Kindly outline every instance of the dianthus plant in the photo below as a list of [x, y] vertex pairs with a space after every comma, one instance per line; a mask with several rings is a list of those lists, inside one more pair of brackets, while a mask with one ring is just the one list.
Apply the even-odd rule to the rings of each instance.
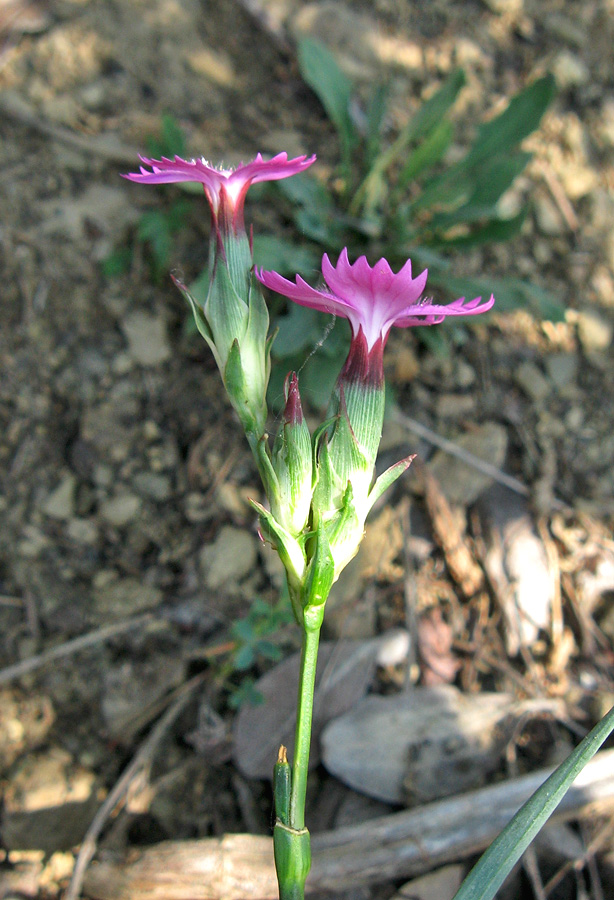
[[[293, 612], [303, 633], [295, 745], [291, 765], [282, 746], [274, 771], [276, 816], [274, 847], [281, 900], [301, 900], [310, 864], [310, 844], [305, 822], [305, 801], [318, 644], [326, 601], [333, 583], [358, 550], [369, 511], [380, 496], [408, 467], [414, 457], [408, 456], [374, 479], [384, 414], [383, 352], [391, 328], [438, 324], [448, 316], [475, 315], [490, 309], [495, 299], [459, 299], [444, 306], [425, 295], [427, 270], [414, 276], [409, 259], [396, 274], [384, 258], [371, 266], [364, 255], [352, 263], [345, 248], [334, 265], [325, 253], [322, 262], [323, 285], [313, 288], [298, 275], [293, 283], [273, 272], [254, 269], [251, 243], [244, 226], [244, 199], [251, 183], [283, 179], [302, 172], [314, 163], [315, 157], [289, 159], [284, 152], [265, 162], [259, 154], [252, 162], [230, 169], [213, 167], [204, 160], [143, 159], [140, 172], [125, 176], [133, 181], [148, 184], [194, 181], [202, 183], [211, 210], [212, 224], [209, 257], [209, 287], [205, 302], [198, 302], [181, 282], [174, 280], [192, 307], [197, 326], [213, 353], [229, 397], [243, 427], [261, 476], [268, 506], [252, 501], [258, 515], [261, 535], [276, 548], [285, 568]], [[302, 412], [297, 373], [288, 373], [285, 385], [285, 408], [272, 446], [266, 430], [267, 411], [266, 396], [270, 367], [269, 315], [259, 284], [301, 305], [348, 319], [352, 343], [331, 397], [325, 421], [311, 435]]]

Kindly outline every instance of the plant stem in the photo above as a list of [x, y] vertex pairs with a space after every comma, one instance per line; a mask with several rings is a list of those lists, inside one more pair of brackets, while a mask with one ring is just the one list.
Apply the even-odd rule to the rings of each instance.
[[292, 783], [290, 803], [290, 826], [294, 829], [299, 830], [305, 828], [305, 804], [313, 712], [316, 669], [320, 631], [320, 627], [314, 629], [305, 628], [303, 631], [300, 667], [295, 747], [292, 769]]

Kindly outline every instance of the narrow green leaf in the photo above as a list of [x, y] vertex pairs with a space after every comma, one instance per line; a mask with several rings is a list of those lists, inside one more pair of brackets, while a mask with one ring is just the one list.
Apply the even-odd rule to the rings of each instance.
[[431, 220], [428, 227], [434, 230], [441, 230], [463, 223], [470, 223], [497, 216], [497, 204], [502, 195], [512, 184], [517, 176], [523, 171], [531, 157], [530, 153], [516, 152], [504, 157], [496, 157], [473, 170], [465, 176], [468, 182], [472, 182], [472, 187], [466, 202], [454, 211], [436, 213]]
[[496, 155], [508, 153], [537, 128], [544, 113], [554, 97], [556, 90], [555, 79], [551, 74], [537, 80], [513, 97], [506, 109], [499, 115], [479, 127], [476, 138], [464, 162], [469, 167]]
[[377, 478], [369, 494], [369, 507], [370, 509], [382, 495], [407, 469], [415, 457], [415, 453], [394, 464]]
[[522, 807], [482, 856], [463, 883], [453, 900], [491, 900], [513, 867], [558, 805], [576, 777], [601, 746], [614, 729], [614, 709], [612, 709], [583, 740], [568, 757], [547, 779]]
[[369, 168], [380, 153], [383, 123], [387, 105], [387, 100], [390, 90], [388, 84], [376, 84], [367, 106], [366, 125], [365, 163]]
[[383, 152], [374, 160], [371, 168], [353, 197], [349, 207], [350, 214], [357, 215], [369, 197], [372, 197], [377, 183], [382, 182], [384, 173], [405, 151], [412, 142], [426, 135], [440, 124], [443, 117], [455, 100], [465, 81], [464, 72], [459, 69], [452, 73], [439, 91], [423, 104], [388, 149]]
[[450, 238], [442, 238], [439, 245], [443, 247], [469, 247], [490, 242], [502, 242], [510, 239], [519, 233], [527, 215], [527, 209], [521, 211], [518, 215], [508, 219], [491, 219], [482, 226], [471, 230], [468, 234]]
[[357, 135], [349, 111], [353, 87], [352, 83], [339, 67], [334, 57], [323, 43], [310, 38], [302, 38], [298, 44], [298, 61], [302, 77], [318, 97], [332, 122], [337, 130], [344, 152], [350, 151], [356, 141]]
[[403, 188], [418, 177], [426, 168], [432, 168], [442, 157], [450, 145], [453, 135], [453, 126], [448, 120], [444, 119], [431, 132], [425, 139], [409, 156], [398, 178], [398, 187]]
[[463, 70], [459, 69], [452, 72], [443, 85], [432, 97], [425, 101], [413, 117], [407, 127], [407, 132], [411, 141], [429, 133], [433, 128], [437, 127], [442, 119], [455, 102], [460, 91], [467, 81]]

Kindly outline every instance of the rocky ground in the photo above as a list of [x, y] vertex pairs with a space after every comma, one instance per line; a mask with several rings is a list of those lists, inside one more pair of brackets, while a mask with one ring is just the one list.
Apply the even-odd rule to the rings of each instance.
[[[536, 155], [515, 189], [533, 208], [522, 235], [513, 243], [472, 253], [457, 263], [465, 273], [523, 276], [548, 289], [568, 309], [563, 323], [538, 322], [525, 311], [490, 316], [445, 360], [429, 356], [407, 331], [390, 339], [387, 366], [400, 408], [385, 427], [384, 458], [417, 451], [436, 481], [418, 467], [375, 514], [364, 552], [341, 582], [329, 618], [328, 639], [370, 640], [392, 629], [409, 629], [410, 641], [379, 659], [377, 690], [394, 694], [409, 680], [563, 702], [557, 716], [587, 729], [611, 703], [614, 480], [614, 97], [613, 0], [452, 0], [300, 3], [296, 0], [166, 0], [33, 2], [0, 0], [0, 153], [1, 353], [0, 706], [0, 775], [4, 796], [0, 836], [0, 896], [59, 896], [73, 872], [74, 852], [100, 803], [188, 678], [202, 678], [153, 755], [145, 778], [102, 834], [102, 850], [241, 830], [268, 833], [269, 791], [233, 726], [232, 702], [244, 676], [232, 665], [232, 623], [247, 615], [255, 595], [274, 605], [280, 577], [270, 551], [260, 545], [246, 497], [259, 495], [256, 475], [205, 345], [185, 328], [186, 309], [166, 277], [156, 283], [138, 244], [128, 271], [111, 279], [101, 265], [113, 250], [131, 242], [140, 216], [177, 196], [120, 181], [170, 112], [186, 133], [189, 153], [228, 163], [262, 152], [317, 153], [324, 174], [336, 158], [335, 136], [317, 100], [300, 78], [293, 49], [296, 35], [310, 33], [329, 44], [359, 86], [386, 77], [392, 85], [391, 132], [454, 66], [463, 65], [469, 80], [457, 110], [460, 142], [478, 120], [535, 77], [551, 70], [559, 83], [558, 97], [529, 145]], [[204, 261], [210, 219], [204, 202], [191, 206], [190, 225], [175, 238], [171, 263], [193, 279]], [[323, 768], [312, 785], [316, 831], [355, 815], [337, 781], [334, 804], [322, 802]], [[439, 435], [516, 478], [512, 491], [433, 445]], [[536, 725], [523, 750], [530, 766], [552, 762], [551, 742]], [[286, 227], [279, 209], [248, 203], [247, 217], [262, 231]], [[285, 621], [273, 634], [285, 651], [297, 645], [292, 627]], [[31, 659], [63, 646], [65, 655], [39, 665]], [[600, 819], [581, 834], [586, 846], [604, 826]], [[248, 674], [255, 678], [269, 667], [260, 656]], [[73, 651], [70, 641], [88, 633], [91, 644]], [[360, 895], [391, 898], [393, 885]], [[599, 898], [595, 872], [585, 884]], [[436, 435], [416, 433], [415, 420]]]

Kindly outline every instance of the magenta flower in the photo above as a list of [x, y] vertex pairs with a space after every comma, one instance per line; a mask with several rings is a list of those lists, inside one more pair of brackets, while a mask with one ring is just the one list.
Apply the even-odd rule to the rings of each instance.
[[[302, 156], [289, 160], [286, 152], [282, 152], [266, 162], [259, 152], [252, 162], [240, 165], [235, 169], [217, 168], [208, 164], [203, 158], [190, 160], [184, 160], [177, 156], [172, 160], [164, 157], [160, 160], [140, 157], [142, 164], [139, 173], [127, 173], [124, 177], [135, 182], [149, 184], [189, 182], [198, 182], [202, 183], [216, 223], [220, 211], [227, 207], [235, 230], [242, 225], [242, 213], [245, 196], [251, 184], [264, 181], [280, 180], [302, 172], [316, 161], [315, 155], [310, 157]], [[145, 166], [151, 167], [151, 171], [146, 170]]]
[[366, 340], [369, 353], [380, 337], [384, 345], [392, 325], [400, 327], [439, 324], [446, 316], [471, 315], [487, 311], [494, 305], [494, 296], [482, 303], [480, 297], [466, 302], [464, 297], [446, 305], [436, 304], [428, 297], [422, 297], [427, 278], [427, 269], [412, 279], [411, 259], [407, 261], [398, 273], [394, 273], [385, 259], [380, 259], [372, 268], [364, 255], [350, 265], [347, 249], [343, 248], [335, 268], [326, 253], [322, 258], [322, 271], [328, 290], [313, 289], [298, 275], [294, 283], [271, 271], [256, 270], [256, 276], [264, 285], [301, 305], [346, 318], [351, 326], [353, 338], [357, 338], [361, 328]]

